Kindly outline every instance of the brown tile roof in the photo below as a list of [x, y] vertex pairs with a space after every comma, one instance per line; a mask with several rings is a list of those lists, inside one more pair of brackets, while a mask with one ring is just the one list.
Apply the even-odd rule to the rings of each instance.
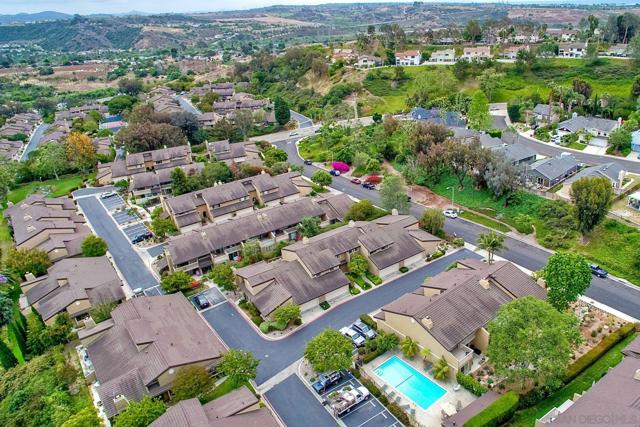
[[[108, 416], [116, 415], [112, 399], [118, 394], [124, 394], [121, 386], [141, 383], [145, 388], [163, 373], [170, 369], [199, 362], [214, 361], [219, 358], [226, 348], [182, 294], [162, 295], [164, 296], [134, 298], [120, 305], [112, 311], [113, 326], [89, 344], [87, 349], [100, 384], [98, 391]], [[85, 335], [90, 335], [92, 331], [87, 331]]]

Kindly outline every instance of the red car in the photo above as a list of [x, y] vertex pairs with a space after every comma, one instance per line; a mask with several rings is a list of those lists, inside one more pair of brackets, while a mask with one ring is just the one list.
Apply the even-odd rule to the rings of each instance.
[[350, 182], [354, 184], [360, 185], [362, 182], [361, 180], [357, 178], [352, 178]]

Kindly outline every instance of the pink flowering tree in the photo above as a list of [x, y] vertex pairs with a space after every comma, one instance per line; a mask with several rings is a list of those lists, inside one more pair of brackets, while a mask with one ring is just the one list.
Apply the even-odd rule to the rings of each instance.
[[349, 171], [350, 169], [349, 165], [343, 162], [342, 162], [337, 161], [332, 163], [332, 168], [341, 172], [341, 173], [345, 173]]

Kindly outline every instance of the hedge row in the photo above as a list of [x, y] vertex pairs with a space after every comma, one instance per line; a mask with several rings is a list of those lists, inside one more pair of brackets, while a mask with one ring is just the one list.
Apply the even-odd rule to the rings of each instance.
[[466, 389], [475, 395], [480, 396], [488, 391], [488, 389], [478, 381], [470, 375], [464, 373], [459, 370], [456, 374], [456, 379], [459, 384]]
[[359, 381], [369, 390], [371, 394], [379, 400], [400, 422], [406, 426], [411, 426], [411, 422], [408, 415], [406, 413], [400, 406], [393, 402], [389, 402], [387, 398], [381, 392], [375, 384], [370, 380], [366, 378], [360, 378]]
[[365, 274], [369, 281], [370, 281], [376, 286], [380, 285], [382, 283], [382, 279], [378, 276], [368, 271], [366, 271]]
[[601, 342], [586, 353], [569, 366], [563, 382], [568, 383], [599, 359], [616, 344], [625, 338], [634, 331], [636, 325], [633, 323], [627, 323], [601, 340]]
[[496, 427], [510, 420], [514, 415], [518, 407], [519, 396], [514, 391], [510, 391], [502, 395], [480, 412], [468, 420], [464, 425], [466, 427]]
[[361, 314], [363, 315], [360, 315], [359, 319], [370, 328], [376, 331], [377, 331], [378, 327], [377, 322], [370, 316], [366, 314]]

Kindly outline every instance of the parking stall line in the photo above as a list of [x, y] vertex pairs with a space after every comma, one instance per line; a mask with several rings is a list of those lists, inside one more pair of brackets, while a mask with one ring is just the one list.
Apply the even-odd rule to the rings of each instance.
[[372, 420], [376, 418], [381, 415], [386, 419], [387, 418], [384, 413], [385, 413], [386, 409], [382, 411], [373, 416], [365, 421], [356, 427], [360, 427], [364, 426]]

